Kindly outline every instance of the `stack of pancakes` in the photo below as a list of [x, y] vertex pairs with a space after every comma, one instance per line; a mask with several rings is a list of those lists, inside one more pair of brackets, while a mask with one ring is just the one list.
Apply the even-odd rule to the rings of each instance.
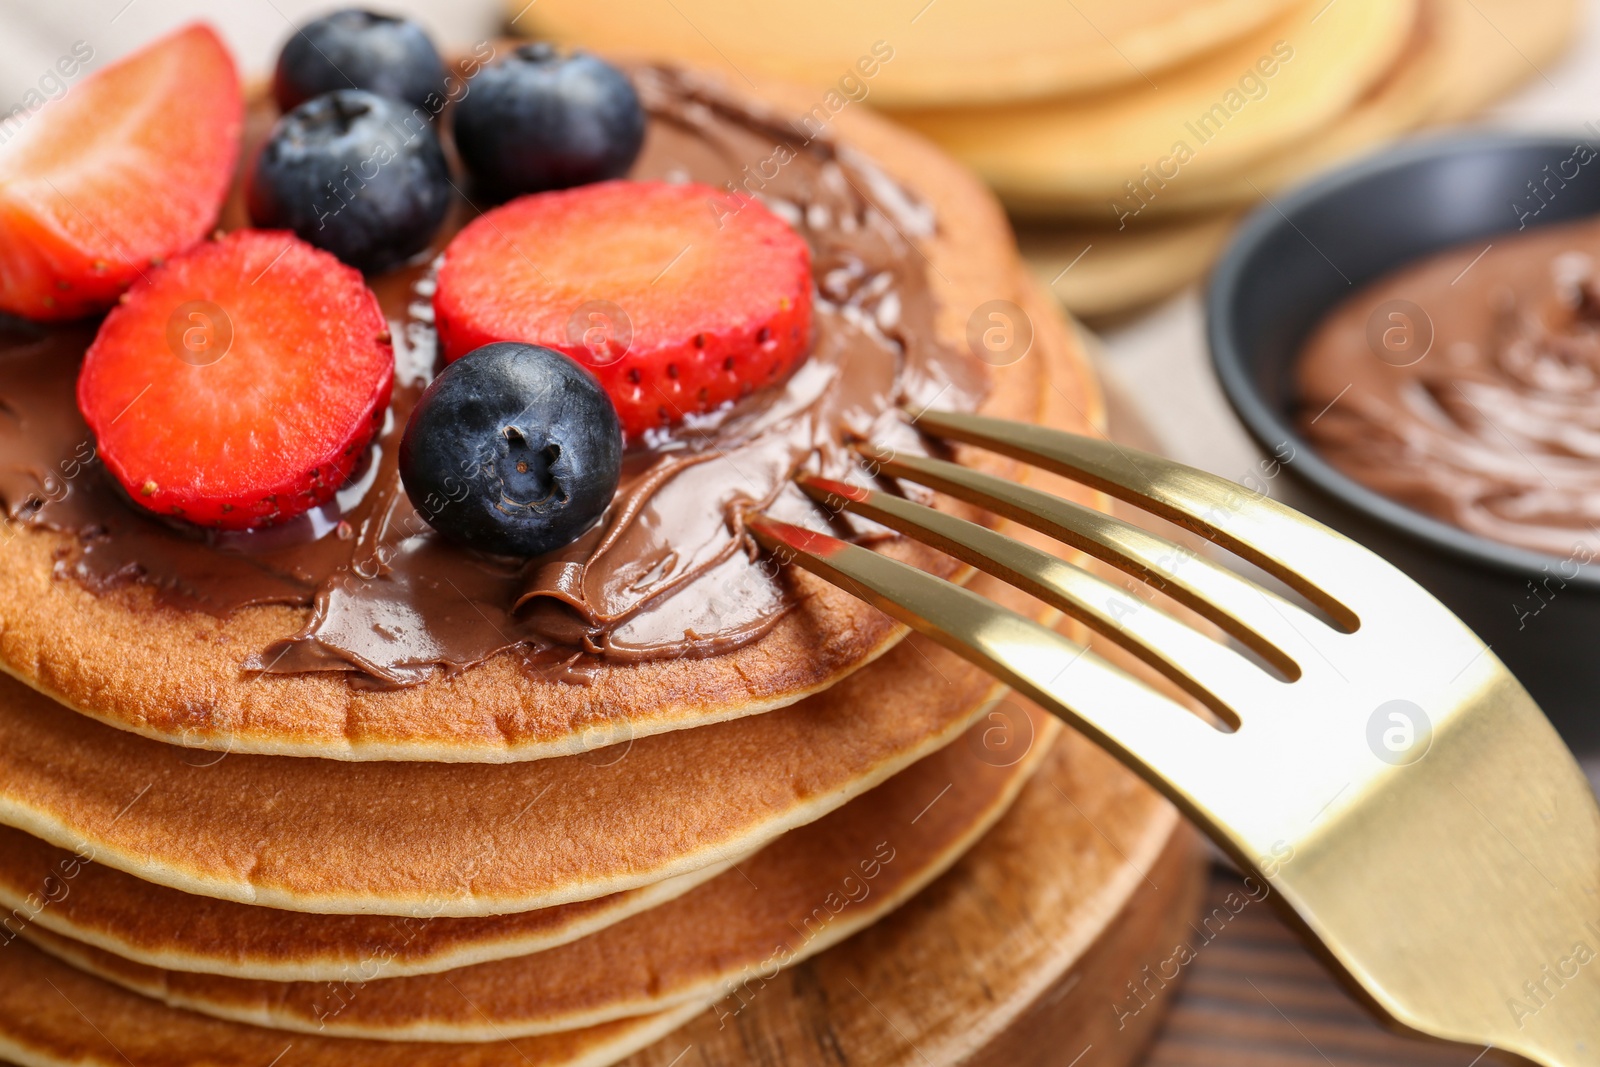
[[759, 85], [768, 76], [819, 86], [817, 119], [861, 101], [887, 110], [979, 171], [1018, 219], [1027, 260], [1070, 310], [1087, 315], [1113, 314], [1163, 296], [1198, 276], [1220, 248], [1238, 214], [1319, 169], [1424, 125], [1460, 120], [1532, 76], [1566, 43], [1576, 16], [1577, 0], [1092, 0], [1058, 4], [1027, 0], [907, 0], [865, 6], [840, 0], [772, 5], [748, 13], [729, 0], [634, 0], [625, 11], [575, 0], [543, 0], [516, 23], [523, 31], [643, 53], [685, 56]]
[[[724, 1024], [783, 968], [823, 951], [899, 908], [970, 850], [1018, 799], [1043, 833], [1066, 792], [1097, 811], [1073, 778], [1054, 720], [1004, 691], [980, 670], [818, 581], [798, 576], [796, 609], [756, 642], [711, 658], [639, 663], [595, 662], [578, 680], [527, 671], [512, 652], [396, 690], [348, 672], [248, 673], [249, 657], [304, 627], [311, 606], [257, 605], [218, 618], [137, 580], [95, 589], [71, 576], [78, 535], [14, 520], [0, 528], [0, 767], [0, 1057], [24, 1065], [355, 1063], [605, 1065], [644, 1047], [705, 1011]], [[936, 227], [914, 241], [938, 305], [940, 341], [962, 346], [971, 308], [1011, 300], [1032, 318], [1033, 343], [1021, 357], [993, 369], [984, 411], [1089, 432], [1101, 422], [1101, 402], [1076, 337], [1026, 276], [997, 205], [974, 179], [924, 143], [864, 111], [842, 118], [835, 136], [931, 211]], [[387, 306], [398, 337], [423, 338], [427, 318], [409, 293]], [[994, 459], [960, 455], [1092, 504], [1095, 494]], [[973, 587], [1043, 619], [1040, 605], [980, 576]], [[773, 97], [762, 105], [803, 114], [803, 100]], [[911, 545], [889, 538], [880, 547], [916, 558]]]

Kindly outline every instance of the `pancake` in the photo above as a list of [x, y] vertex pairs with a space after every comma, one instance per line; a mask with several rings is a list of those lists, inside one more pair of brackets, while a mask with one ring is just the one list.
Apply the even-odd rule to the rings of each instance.
[[514, 30], [576, 46], [679, 59], [759, 84], [770, 78], [832, 91], [840, 104], [816, 102], [834, 112], [854, 98], [885, 106], [929, 106], [1008, 101], [1098, 89], [1135, 82], [1255, 28], [1282, 9], [1286, 0], [1080, 0], [1072, 5], [1039, 0], [910, 0], [867, 5], [838, 0], [741, 5], [733, 0], [647, 0], [629, 5], [626, 15], [582, 0], [543, 0], [535, 6], [508, 0]]
[[1522, 83], [1541, 77], [1540, 69], [1558, 57], [1572, 41], [1581, 9], [1577, 0], [1441, 0], [1440, 11], [1445, 56], [1439, 75], [1442, 96], [1431, 117], [1434, 122], [1450, 122], [1471, 116]]
[[[59, 703], [117, 727], [176, 744], [227, 752], [369, 760], [506, 763], [576, 753], [623, 738], [639, 738], [772, 710], [828, 688], [890, 649], [905, 629], [851, 596], [804, 572], [788, 575], [795, 606], [760, 637], [724, 654], [623, 663], [606, 660], [578, 674], [532, 670], [515, 649], [399, 689], [374, 689], [371, 680], [342, 671], [253, 674], [243, 669], [254, 657], [305, 630], [311, 609], [284, 605], [249, 606], [224, 617], [174, 606], [144, 584], [104, 595], [55, 576], [59, 554], [79, 544], [76, 535], [0, 526], [0, 666]], [[930, 207], [937, 227], [909, 245], [904, 258], [926, 270], [940, 343], [966, 351], [968, 318], [993, 300], [1015, 300], [1014, 248], [1005, 219], [991, 197], [968, 173], [921, 140], [858, 108], [835, 123], [840, 144], [870, 146], [874, 166]], [[1061, 324], [1048, 314], [1035, 321], [1036, 344], [1056, 348], [1055, 385], [1074, 398], [1054, 424], [1088, 430], [1099, 409], [1087, 368]], [[1038, 360], [994, 369], [986, 410], [1005, 417], [1039, 419]], [[891, 537], [883, 550], [952, 573], [955, 566], [936, 553]], [[867, 182], [894, 212], [915, 210], [886, 179]], [[773, 114], [800, 114], [810, 97], [772, 93]], [[1016, 464], [964, 450], [959, 455], [978, 465], [1013, 473]], [[642, 168], [668, 166], [648, 139]], [[460, 626], [482, 627], [482, 620], [461, 606]], [[396, 337], [414, 336], [398, 322]]]
[[1231, 213], [1142, 221], [1119, 230], [1114, 226], [1035, 224], [1019, 228], [1019, 246], [1035, 277], [1074, 315], [1093, 318], [1115, 315], [1157, 301], [1200, 277], [1223, 247], [1239, 215]]
[[[726, 869], [718, 866], [634, 892], [590, 902], [490, 918], [401, 920], [364, 916], [310, 915], [193, 896], [148, 883], [9, 829], [0, 829], [0, 941], [32, 925], [149, 967], [269, 981], [342, 981], [353, 975], [389, 978], [451, 970], [474, 964], [530, 955], [573, 941], [680, 896]], [[960, 755], [958, 742], [922, 760], [846, 806], [768, 845], [767, 851], [790, 856], [807, 841], [839, 834], [838, 823], [858, 822], [947, 769]], [[748, 876], [749, 859], [737, 863]]]
[[1447, 93], [1447, 42], [1442, 9], [1449, 6], [1452, 0], [1419, 0], [1418, 14], [1409, 39], [1394, 64], [1349, 111], [1305, 141], [1251, 164], [1239, 174], [1211, 186], [1194, 185], [1174, 186], [1172, 196], [1152, 201], [1148, 209], [1153, 216], [1196, 211], [1229, 210], [1259, 203], [1263, 194], [1272, 195], [1304, 178], [1394, 138], [1428, 121]]
[[543, 951], [581, 938], [673, 899], [730, 868], [720, 863], [634, 890], [562, 906], [482, 918], [409, 918], [325, 915], [283, 911], [190, 895], [140, 880], [10, 828], [0, 827], [0, 942], [31, 925], [151, 967], [275, 981], [338, 981], [380, 966], [384, 977], [436, 972]]
[[1319, 0], [1298, 4], [1264, 26], [1191, 63], [1124, 90], [1006, 106], [896, 111], [896, 117], [927, 135], [980, 173], [1013, 211], [1028, 216], [1117, 218], [1186, 185], [1209, 185], [1236, 174], [1251, 163], [1304, 140], [1345, 113], [1392, 64], [1407, 41], [1416, 10], [1415, 0]]
[[[961, 734], [1004, 690], [994, 679], [932, 641], [913, 635], [876, 663], [822, 694], [765, 715], [651, 737], [588, 756], [496, 765], [348, 762], [248, 755], [203, 756], [76, 716], [13, 681], [0, 679], [0, 822], [150, 882], [202, 896], [304, 912], [458, 917], [493, 915], [557, 906], [645, 886], [738, 857], [840, 806]], [[1051, 613], [1012, 588], [980, 575], [972, 587], [1038, 618]], [[1043, 389], [1051, 408], [1070, 405], [1067, 393]]]
[[[667, 1067], [691, 1045], [710, 1063], [747, 1063], [751, 1034], [812, 1033], [815, 1027], [839, 1026], [833, 1048], [849, 1063], [875, 1062], [890, 1049], [896, 1063], [923, 1063], [860, 998], [879, 1006], [913, 1034], [921, 1054], [938, 1063], [960, 1063], [984, 1040], [967, 1029], [975, 1013], [948, 1014], [949, 1002], [990, 1004], [983, 1021], [1012, 1021], [1033, 1006], [1048, 1007], [1051, 986], [1086, 956], [1135, 888], [1151, 876], [1165, 889], [1169, 882], [1154, 866], [1181, 817], [1138, 779], [1079, 735], [1066, 730], [1008, 815], [957, 865], [898, 911], [830, 951], [765, 983], [753, 980], [693, 1019], [681, 1033], [627, 1062]], [[0, 953], [0, 1057], [31, 1067], [261, 1067], [293, 1046], [284, 1063], [301, 1067], [406, 1064], [436, 1067], [554, 1067], [550, 1037], [475, 1045], [401, 1044], [282, 1033], [174, 1010], [78, 971], [19, 941]], [[1066, 841], [1083, 855], [1079, 864], [1044, 861]], [[984, 978], [1014, 969], [1026, 977], [1018, 983], [994, 988]], [[971, 972], [951, 966], [951, 956], [984, 962]], [[1028, 916], [1068, 916], [1059, 923], [1033, 924]]]
[[1036, 223], [1019, 228], [1019, 246], [1025, 260], [1072, 314], [1091, 318], [1113, 316], [1157, 301], [1202, 277], [1223, 247], [1243, 209], [1307, 176], [1423, 123], [1440, 100], [1444, 47], [1437, 10], [1442, 0], [1421, 0], [1411, 39], [1393, 66], [1349, 112], [1301, 143], [1251, 164], [1243, 173], [1209, 186], [1176, 182], [1123, 226], [1076, 223]]
[[128, 993], [20, 942], [0, 953], [0, 1056], [23, 1067], [127, 1067], [131, 1062], [144, 1067], [272, 1067], [293, 1052], [293, 1067], [347, 1067], [352, 1064], [390, 1065], [402, 1062], [410, 1067], [604, 1067], [665, 1036], [703, 1010], [703, 1005], [684, 1006], [658, 1016], [627, 1019], [594, 1028], [485, 1045], [401, 1044], [305, 1036], [231, 1023], [173, 1009]]
[[[367, 980], [363, 971], [336, 983], [261, 982], [150, 968], [34, 928], [22, 935], [59, 958], [168, 1005], [230, 1020], [305, 1033], [411, 1041], [484, 1042], [598, 1025], [618, 1018], [657, 1013], [683, 1003], [704, 1003], [759, 973], [766, 978], [837, 943], [895, 909], [949, 867], [1002, 815], [1051, 748], [1060, 724], [1045, 712], [1030, 707], [1025, 721], [982, 721], [960, 739], [828, 817], [795, 831], [697, 890], [591, 936], [543, 953], [429, 975]], [[1012, 734], [1012, 744], [990, 752], [984, 738], [997, 729]]]
[[999, 692], [998, 682], [920, 639], [819, 696], [767, 715], [640, 740], [609, 765], [574, 757], [517, 764], [348, 763], [237, 755], [196, 767], [193, 753], [77, 717], [7, 679], [0, 682], [0, 821], [150, 882], [205, 896], [297, 911], [418, 916], [485, 916], [555, 906], [633, 889], [735, 858], [847, 802], [960, 734]]

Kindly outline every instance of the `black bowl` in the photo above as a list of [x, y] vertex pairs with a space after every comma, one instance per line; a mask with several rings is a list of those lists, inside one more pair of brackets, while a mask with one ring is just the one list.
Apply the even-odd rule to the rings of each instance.
[[[1321, 317], [1362, 284], [1432, 252], [1528, 228], [1600, 214], [1600, 159], [1575, 168], [1570, 161], [1586, 138], [1495, 134], [1418, 140], [1323, 177], [1256, 211], [1242, 226], [1212, 273], [1206, 300], [1207, 332], [1213, 363], [1227, 397], [1253, 437], [1269, 452], [1294, 455], [1285, 467], [1311, 490], [1306, 510], [1382, 555], [1414, 577], [1463, 618], [1512, 669], [1574, 746], [1600, 747], [1600, 654], [1600, 561], [1577, 569], [1568, 561], [1482, 538], [1384, 497], [1341, 473], [1316, 453], [1295, 428], [1294, 364], [1302, 343]], [[1528, 183], [1545, 182], [1547, 165], [1555, 175], [1578, 170], [1577, 177], [1544, 184], [1548, 200], [1535, 199]]]

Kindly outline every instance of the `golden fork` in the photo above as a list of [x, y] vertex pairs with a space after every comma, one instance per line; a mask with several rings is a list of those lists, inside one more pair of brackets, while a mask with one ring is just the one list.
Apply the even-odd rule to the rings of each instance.
[[1571, 754], [1526, 691], [1483, 643], [1429, 593], [1377, 555], [1297, 512], [1222, 479], [1160, 457], [1060, 431], [964, 414], [925, 412], [915, 425], [932, 436], [988, 449], [1079, 481], [1200, 534], [1262, 568], [1306, 599], [1308, 607], [1146, 530], [1046, 493], [941, 460], [864, 452], [877, 474], [944, 492], [1052, 536], [1155, 586], [1215, 624], [1250, 651], [1242, 653], [1088, 571], [981, 526], [884, 492], [815, 477], [799, 482], [814, 499], [906, 533], [1047, 601], [1146, 661], [1236, 729], [1215, 726], [1049, 629], [961, 587], [856, 545], [760, 515], [748, 520], [754, 536], [779, 559], [817, 573], [974, 661], [1096, 740], [1168, 796], [1246, 868], [1268, 879], [1328, 961], [1389, 1021], [1424, 1035], [1510, 1052], [1547, 1067], [1600, 1066], [1600, 806]]

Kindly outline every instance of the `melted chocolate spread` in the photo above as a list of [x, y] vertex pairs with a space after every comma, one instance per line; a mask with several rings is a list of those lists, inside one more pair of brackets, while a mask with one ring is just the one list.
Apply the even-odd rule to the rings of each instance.
[[1327, 317], [1306, 344], [1298, 368], [1303, 430], [1329, 460], [1350, 476], [1385, 495], [1481, 536], [1565, 558], [1600, 529], [1600, 221], [1556, 225], [1476, 244], [1438, 254], [1386, 276], [1352, 297]]
[[[615, 501], [599, 525], [564, 550], [529, 561], [489, 558], [449, 544], [430, 531], [403, 492], [394, 458], [408, 415], [435, 368], [431, 263], [369, 279], [391, 322], [399, 371], [388, 421], [365, 463], [330, 504], [279, 527], [246, 533], [209, 533], [169, 525], [132, 506], [100, 463], [75, 403], [76, 372], [95, 325], [44, 327], [0, 319], [0, 496], [13, 520], [78, 535], [56, 572], [101, 593], [133, 581], [152, 587], [168, 605], [225, 616], [245, 606], [278, 603], [312, 608], [302, 631], [257, 653], [246, 667], [265, 673], [342, 670], [362, 684], [403, 687], [514, 648], [540, 674], [582, 682], [599, 661], [716, 655], [757, 639], [794, 605], [784, 576], [759, 565], [740, 516], [748, 505], [821, 529], [830, 521], [790, 483], [799, 468], [860, 480], [848, 444], [867, 438], [919, 453], [927, 448], [896, 414], [897, 405], [975, 408], [987, 388], [982, 365], [938, 341], [925, 261], [910, 241], [933, 233], [932, 213], [865, 158], [825, 139], [809, 139], [788, 123], [687, 74], [646, 67], [633, 72], [651, 119], [644, 151], [631, 176], [746, 188], [794, 225], [811, 245], [816, 287], [813, 352], [787, 382], [689, 424], [629, 456]], [[848, 527], [859, 540], [881, 528]]]

